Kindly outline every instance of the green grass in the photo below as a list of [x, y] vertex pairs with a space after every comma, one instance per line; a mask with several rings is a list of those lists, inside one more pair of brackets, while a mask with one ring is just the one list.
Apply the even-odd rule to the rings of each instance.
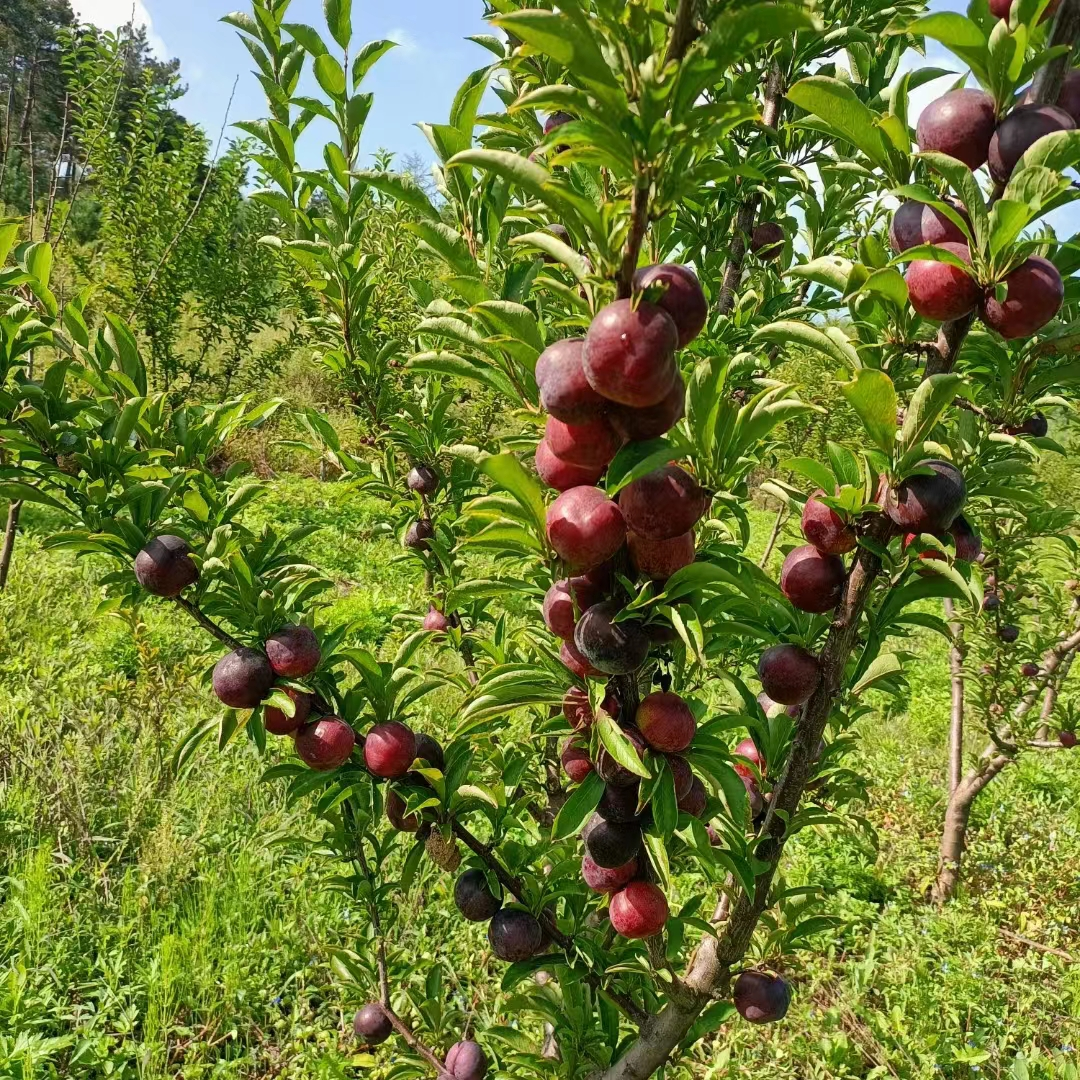
[[[277, 742], [262, 760], [242, 737], [222, 752], [206, 743], [182, 778], [172, 779], [166, 764], [174, 742], [213, 708], [204, 680], [215, 651], [169, 607], [151, 602], [132, 620], [94, 619], [96, 565], [42, 550], [40, 538], [52, 523], [38, 511], [27, 512], [8, 591], [0, 596], [0, 1060], [0, 1078], [222, 1078], [391, 1076], [395, 1067], [392, 1042], [372, 1061], [356, 1056], [347, 1021], [372, 987], [340, 982], [326, 948], [345, 945], [370, 960], [365, 916], [345, 895], [319, 887], [328, 865], [296, 838], [317, 838], [317, 827], [303, 805], [287, 809], [280, 784], [259, 784], [262, 769], [287, 752]], [[946, 659], [940, 642], [919, 637], [904, 706], [864, 721], [860, 761], [874, 782], [865, 814], [873, 832], [807, 831], [793, 842], [784, 867], [787, 883], [821, 886], [843, 925], [783, 961], [797, 993], [787, 1022], [765, 1030], [734, 1022], [697, 1046], [681, 1076], [705, 1080], [770, 1076], [787, 1080], [1024, 1076], [1015, 1055], [1025, 1054], [1029, 1076], [1076, 1079], [1076, 1045], [1080, 1045], [1080, 967], [1006, 937], [1001, 928], [1080, 957], [1080, 755], [1031, 756], [992, 785], [976, 808], [966, 883], [957, 902], [939, 915], [922, 901], [934, 867], [941, 818], [948, 691]], [[306, 542], [305, 554], [339, 584], [333, 614], [357, 619], [357, 642], [386, 650], [404, 631], [393, 619], [423, 607], [419, 576], [382, 531], [379, 505], [344, 486], [286, 477], [273, 483], [257, 514], [282, 526], [313, 522], [323, 528]], [[442, 980], [445, 1012], [425, 1020], [432, 1041], [445, 1048], [466, 1021], [478, 1028], [515, 1020], [482, 932], [451, 914], [448, 877], [428, 866], [397, 914], [392, 962], [417, 993], [432, 971]], [[772, 515], [755, 512], [754, 551], [761, 551]], [[424, 721], [437, 733], [449, 721], [434, 712]], [[399, 1006], [416, 1021], [416, 1010], [401, 996]]]

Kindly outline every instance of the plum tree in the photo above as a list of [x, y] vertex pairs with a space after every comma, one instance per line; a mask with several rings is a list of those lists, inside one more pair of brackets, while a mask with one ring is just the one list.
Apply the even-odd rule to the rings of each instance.
[[[958, 225], [942, 211], [928, 204], [912, 200], [904, 200], [892, 216], [889, 232], [889, 242], [894, 252], [898, 254], [918, 245], [953, 243], [967, 245], [968, 237]], [[959, 216], [966, 221], [969, 217], [961, 205], [954, 208]]]
[[291, 717], [278, 707], [269, 705], [265, 708], [263, 719], [266, 730], [273, 735], [290, 735], [307, 722], [312, 708], [312, 696], [291, 687], [282, 687], [283, 691], [293, 703], [294, 713]]
[[832, 610], [838, 602], [846, 577], [846, 571], [842, 560], [836, 555], [824, 554], [811, 544], [794, 548], [785, 559], [781, 571], [780, 588], [784, 595], [793, 605], [801, 610], [813, 613], [822, 613]]
[[570, 566], [583, 571], [597, 567], [615, 554], [623, 545], [626, 535], [626, 524], [621, 508], [597, 487], [578, 486], [562, 492], [548, 509], [546, 519], [547, 534], [552, 547]]
[[603, 474], [605, 466], [581, 466], [564, 461], [552, 452], [546, 439], [541, 439], [535, 453], [535, 464], [537, 472], [546, 485], [561, 492], [578, 487], [592, 487]]
[[1006, 296], [1002, 302], [989, 293], [982, 304], [981, 317], [986, 325], [1006, 339], [1030, 337], [1049, 322], [1058, 313], [1064, 298], [1064, 284], [1057, 268], [1047, 259], [1041, 256], [1031, 256], [1005, 277]]
[[779, 644], [766, 649], [759, 659], [757, 671], [764, 691], [772, 700], [784, 705], [801, 705], [808, 699], [817, 687], [821, 678], [820, 664], [815, 656], [807, 650], [794, 644]]
[[330, 771], [339, 767], [349, 760], [355, 745], [355, 735], [351, 726], [338, 716], [328, 715], [306, 724], [297, 730], [294, 743], [297, 754], [308, 766], [317, 771]]
[[599, 865], [586, 853], [582, 860], [581, 873], [583, 879], [590, 889], [599, 893], [610, 894], [616, 892], [637, 876], [639, 872], [639, 863], [637, 858], [632, 859], [622, 866], [611, 868], [604, 868]]
[[632, 566], [639, 574], [658, 582], [666, 582], [671, 575], [694, 562], [696, 553], [694, 532], [689, 532], [664, 540], [652, 540], [640, 537], [632, 531], [627, 534], [627, 547]]
[[665, 263], [642, 268], [635, 273], [633, 283], [635, 293], [658, 287], [663, 289], [662, 293], [655, 299], [655, 303], [671, 317], [678, 331], [677, 348], [685, 348], [700, 334], [708, 318], [708, 303], [696, 274], [688, 267], [678, 264]]
[[931, 102], [921, 113], [917, 124], [916, 139], [920, 150], [946, 154], [961, 161], [973, 171], [986, 163], [991, 141], [997, 128], [997, 112], [993, 96], [983, 91], [971, 88], [961, 88], [949, 92]]
[[817, 497], [824, 494], [820, 489], [805, 502], [801, 518], [801, 529], [806, 540], [822, 553], [829, 555], [841, 555], [851, 551], [857, 546], [857, 535], [851, 524], [847, 522], [834, 510]]
[[611, 897], [609, 912], [612, 926], [621, 936], [632, 939], [650, 938], [663, 930], [669, 916], [668, 904], [665, 895], [655, 884], [645, 881], [631, 881]]
[[692, 475], [678, 465], [670, 464], [647, 474], [627, 484], [620, 493], [619, 505], [627, 528], [641, 538], [654, 541], [668, 540], [691, 531], [707, 510], [711, 497]]
[[439, 490], [440, 478], [438, 474], [430, 465], [420, 464], [413, 467], [407, 475], [406, 484], [409, 490], [427, 497], [434, 495]]
[[397, 720], [374, 725], [367, 733], [364, 742], [364, 758], [367, 769], [375, 776], [386, 779], [400, 778], [408, 772], [417, 755], [416, 736], [410, 728]]
[[544, 439], [551, 453], [564, 462], [582, 467], [603, 468], [608, 465], [623, 442], [607, 418], [601, 415], [577, 424], [567, 424], [552, 416], [548, 416]]
[[153, 539], [139, 551], [134, 563], [134, 574], [141, 587], [155, 596], [174, 598], [199, 579], [199, 570], [191, 556], [191, 550], [186, 541], [180, 537], [168, 533]]
[[658, 438], [664, 435], [683, 417], [685, 410], [685, 384], [681, 375], [677, 375], [667, 395], [655, 405], [637, 408], [611, 402], [607, 415], [616, 432], [626, 441], [640, 441]]
[[773, 222], [764, 222], [756, 225], [751, 234], [750, 250], [762, 260], [769, 261], [776, 259], [782, 254], [785, 237], [784, 229], [778, 224]]
[[1063, 109], [1053, 105], [1030, 104], [1019, 106], [1011, 111], [996, 129], [988, 147], [988, 166], [994, 180], [1002, 184], [1007, 182], [1023, 154], [1043, 136], [1059, 131], [1072, 130], [1075, 126], [1072, 116]]
[[265, 651], [275, 675], [285, 678], [302, 678], [312, 673], [318, 666], [321, 656], [318, 638], [309, 626], [293, 624], [283, 627], [268, 638], [265, 644]]
[[488, 1065], [487, 1057], [479, 1044], [472, 1040], [462, 1040], [452, 1045], [445, 1057], [445, 1067], [452, 1080], [483, 1080], [486, 1074]]
[[678, 695], [672, 692], [657, 691], [644, 698], [638, 708], [635, 718], [636, 727], [648, 745], [655, 750], [667, 753], [678, 753], [687, 749], [693, 740], [696, 730], [696, 721], [687, 703]]
[[583, 364], [584, 338], [570, 338], [560, 340], [547, 347], [537, 360], [535, 376], [544, 410], [553, 417], [570, 424], [583, 424], [604, 414], [613, 404], [591, 387], [586, 377]]
[[627, 822], [610, 821], [596, 813], [584, 828], [581, 835], [588, 855], [596, 865], [604, 869], [613, 869], [621, 867], [635, 859], [642, 848], [642, 833], [640, 825], [633, 821]]
[[571, 736], [564, 741], [561, 751], [560, 760], [563, 768], [569, 778], [576, 783], [581, 783], [593, 770], [593, 764], [589, 756], [588, 745], [576, 736]]
[[[924, 318], [936, 321], [943, 321], [959, 319], [974, 310], [982, 297], [982, 292], [974, 278], [967, 272], [956, 265], [942, 261], [919, 259], [910, 263], [905, 273], [910, 303], [917, 313]], [[970, 255], [966, 243], [943, 242], [938, 246], [970, 265]]]
[[775, 1022], [784, 1019], [790, 1004], [790, 989], [784, 978], [761, 971], [751, 970], [741, 972], [735, 981], [733, 995], [735, 1007], [743, 1018], [756, 1024]]
[[633, 673], [644, 663], [650, 648], [650, 641], [642, 623], [633, 619], [616, 621], [622, 606], [616, 601], [604, 601], [590, 607], [579, 619], [574, 632], [574, 642], [578, 651], [595, 670], [611, 675], [621, 675]]
[[491, 919], [488, 930], [489, 943], [495, 955], [501, 960], [511, 963], [527, 960], [538, 952], [543, 943], [543, 930], [538, 920], [526, 910], [502, 907]]
[[656, 405], [667, 396], [676, 377], [675, 351], [678, 345], [678, 330], [671, 316], [657, 305], [642, 301], [635, 305], [629, 300], [618, 300], [603, 308], [593, 319], [586, 334], [583, 356], [584, 371], [589, 384], [606, 399], [628, 406], [643, 407]]
[[456, 881], [454, 889], [454, 902], [459, 911], [469, 922], [487, 922], [502, 908], [502, 900], [491, 891], [483, 870], [471, 869], [462, 873]]
[[887, 492], [885, 510], [890, 519], [905, 532], [935, 534], [947, 531], [964, 506], [966, 499], [966, 486], [963, 475], [954, 464], [940, 459], [928, 459], [918, 463], [918, 471]]
[[212, 678], [214, 692], [222, 703], [232, 708], [243, 709], [253, 709], [268, 696], [275, 678], [275, 673], [265, 652], [242, 646], [225, 655], [215, 665]]
[[355, 1013], [353, 1021], [353, 1028], [355, 1035], [366, 1043], [372, 1045], [384, 1043], [393, 1032], [392, 1023], [381, 1005], [377, 1003], [369, 1003]]

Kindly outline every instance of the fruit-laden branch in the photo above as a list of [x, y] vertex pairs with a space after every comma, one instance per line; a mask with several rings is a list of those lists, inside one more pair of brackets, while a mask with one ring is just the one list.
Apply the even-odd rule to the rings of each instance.
[[[378, 907], [376, 883], [364, 853], [362, 841], [358, 836], [356, 846], [356, 858], [361, 871], [368, 878], [369, 908], [372, 926], [376, 939], [380, 1002], [381, 1008], [392, 1026], [410, 1047], [428, 1062], [436, 1071], [437, 1076], [442, 1077], [449, 1075], [443, 1062], [425, 1045], [421, 1042], [395, 1012], [391, 1006], [389, 981], [384, 939]], [[349, 813], [349, 821], [354, 820]]]
[[182, 596], [174, 596], [174, 601], [182, 608], [189, 613], [196, 622], [215, 638], [235, 650], [244, 648], [243, 644], [206, 616], [195, 603]]
[[[453, 833], [490, 868], [503, 887], [520, 903], [527, 906], [521, 881], [505, 868], [488, 847], [458, 821], [454, 819], [452, 826]], [[598, 976], [590, 974], [583, 977], [587, 983], [617, 1006], [631, 1022], [641, 1027], [650, 1021], [650, 1014], [624, 995], [604, 985]], [[575, 949], [574, 940], [561, 932], [549, 912], [543, 909], [539, 915], [539, 921], [549, 937], [566, 952], [573, 953]]]
[[[641, 1033], [622, 1058], [603, 1074], [603, 1080], [644, 1080], [662, 1066], [674, 1048], [683, 1040], [700, 1012], [714, 997], [727, 995], [733, 970], [747, 951], [760, 916], [768, 905], [772, 882], [787, 838], [786, 823], [794, 817], [812, 770], [817, 746], [824, 732], [833, 705], [842, 689], [846, 664], [856, 644], [860, 619], [880, 568], [880, 560], [869, 547], [860, 547], [825, 645], [820, 655], [821, 682], [803, 708], [784, 770], [775, 788], [755, 857], [768, 865], [757, 877], [754, 894], [739, 893], [718, 939], [707, 935], [698, 947], [679, 996], [641, 1028]], [[876, 545], [886, 541], [890, 522], [881, 514], [872, 523], [868, 538]]]
[[[736, 293], [742, 277], [748, 242], [753, 231], [760, 196], [755, 193], [741, 203], [738, 210], [730, 246], [730, 254], [725, 270], [718, 305], [719, 312], [725, 315], [730, 313], [734, 307]], [[762, 115], [762, 122], [766, 128], [775, 128], [780, 113], [783, 91], [783, 76], [778, 64], [772, 64], [767, 77]]]
[[[1057, 100], [1069, 62], [1071, 49], [1080, 37], [1080, 0], [1063, 0], [1056, 15], [1047, 45], [1066, 45], [1070, 47], [1062, 56], [1057, 57], [1041, 68], [1035, 78], [1032, 89], [1032, 103], [1054, 104]], [[926, 375], [945, 373], [951, 370], [959, 354], [960, 348], [975, 317], [974, 312], [943, 324], [937, 338], [937, 355], [927, 358]], [[1001, 188], [998, 184], [989, 203], [990, 207], [1000, 197]]]
[[[1003, 769], [1015, 760], [1020, 748], [1006, 738], [1007, 732], [991, 732], [991, 743], [982, 752], [976, 765], [960, 782], [950, 796], [942, 834], [937, 875], [931, 893], [931, 901], [939, 906], [953, 897], [959, 880], [971, 810], [976, 798]], [[1044, 655], [1040, 676], [1013, 709], [1013, 720], [1021, 720], [1030, 712], [1043, 690], [1053, 683], [1055, 674], [1068, 657], [1080, 647], [1080, 629], [1053, 645]]]

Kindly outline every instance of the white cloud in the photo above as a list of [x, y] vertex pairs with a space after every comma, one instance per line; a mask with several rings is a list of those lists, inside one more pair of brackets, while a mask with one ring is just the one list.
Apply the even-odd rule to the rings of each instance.
[[402, 56], [414, 56], [421, 51], [421, 47], [412, 33], [404, 27], [395, 27], [387, 32], [386, 38], [397, 43]]
[[76, 16], [80, 21], [93, 24], [104, 29], [114, 30], [132, 20], [137, 25], [145, 25], [149, 44], [153, 53], [161, 59], [168, 59], [168, 52], [164, 40], [154, 31], [151, 17], [144, 0], [73, 0], [71, 5]]

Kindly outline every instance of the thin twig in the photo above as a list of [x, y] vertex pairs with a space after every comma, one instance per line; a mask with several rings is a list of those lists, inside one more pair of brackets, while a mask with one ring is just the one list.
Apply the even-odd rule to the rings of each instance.
[[174, 600], [179, 606], [189, 613], [194, 620], [215, 638], [234, 649], [241, 649], [245, 647], [243, 644], [206, 616], [195, 603], [182, 596], [175, 596]]
[[1034, 949], [1040, 952], [1058, 957], [1069, 963], [1076, 963], [1076, 958], [1064, 950], [1042, 944], [1020, 935], [1003, 927], [998, 927], [999, 933], [1006, 938]]

